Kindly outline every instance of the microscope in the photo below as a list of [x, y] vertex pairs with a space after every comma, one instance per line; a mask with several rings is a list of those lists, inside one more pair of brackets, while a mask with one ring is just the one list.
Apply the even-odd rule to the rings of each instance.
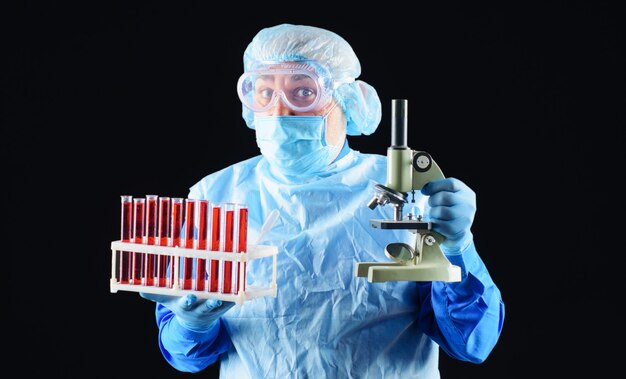
[[392, 262], [368, 262], [356, 263], [355, 271], [356, 277], [367, 277], [369, 282], [404, 281], [436, 281], [457, 282], [461, 280], [461, 268], [451, 264], [438, 246], [445, 240], [442, 235], [432, 230], [432, 224], [422, 220], [422, 215], [413, 215], [409, 213], [403, 218], [403, 208], [409, 201], [409, 192], [412, 197], [411, 201], [414, 202], [415, 190], [419, 191], [428, 182], [444, 178], [442, 171], [427, 152], [413, 150], [407, 146], [408, 112], [406, 99], [392, 99], [391, 116], [391, 145], [387, 151], [387, 185], [374, 184], [375, 195], [367, 205], [372, 211], [378, 206], [390, 205], [394, 207], [393, 219], [370, 219], [370, 226], [383, 230], [407, 230], [417, 235], [414, 246], [401, 242], [389, 243], [385, 249], [385, 254]]

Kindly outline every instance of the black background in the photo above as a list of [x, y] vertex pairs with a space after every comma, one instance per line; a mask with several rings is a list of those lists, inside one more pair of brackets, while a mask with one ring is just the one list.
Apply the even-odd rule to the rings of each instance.
[[[619, 290], [623, 286], [624, 142], [625, 104], [624, 9], [601, 1], [544, 2], [501, 5], [440, 2], [418, 3], [406, 9], [399, 3], [344, 6], [348, 11], [338, 11], [335, 4], [217, 4], [209, 2], [23, 2], [1, 11], [2, 65], [2, 134], [4, 245], [5, 308], [3, 370], [12, 371], [11, 377], [105, 378], [190, 377], [171, 368], [159, 353], [153, 305], [132, 292], [109, 293], [111, 241], [119, 238], [119, 196], [152, 194], [186, 197], [190, 186], [209, 173], [258, 153], [253, 132], [245, 126], [235, 88], [245, 47], [260, 28], [281, 23], [309, 24], [336, 31], [351, 44], [362, 64], [362, 79], [376, 88], [383, 104], [383, 120], [372, 136], [348, 137], [353, 149], [384, 154], [390, 142], [390, 105], [393, 98], [409, 99], [409, 147], [430, 152], [447, 175], [460, 178], [476, 191], [478, 208], [473, 230], [480, 254], [502, 292], [507, 314], [500, 341], [485, 363], [477, 365], [452, 360], [441, 353], [442, 378], [610, 377], [621, 370], [623, 327]], [[211, 367], [196, 377], [217, 377], [217, 367]]]

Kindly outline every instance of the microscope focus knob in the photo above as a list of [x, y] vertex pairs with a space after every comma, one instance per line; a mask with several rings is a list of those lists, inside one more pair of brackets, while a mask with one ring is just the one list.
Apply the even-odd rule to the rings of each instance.
[[432, 162], [433, 162], [432, 158], [428, 153], [424, 152], [416, 152], [413, 157], [413, 162], [412, 164], [414, 169], [418, 172], [427, 172], [432, 166]]

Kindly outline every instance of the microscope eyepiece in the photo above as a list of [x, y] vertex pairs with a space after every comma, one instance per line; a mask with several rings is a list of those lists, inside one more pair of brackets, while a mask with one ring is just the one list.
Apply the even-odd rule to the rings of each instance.
[[404, 99], [392, 99], [391, 120], [391, 148], [407, 148], [408, 111], [408, 100]]

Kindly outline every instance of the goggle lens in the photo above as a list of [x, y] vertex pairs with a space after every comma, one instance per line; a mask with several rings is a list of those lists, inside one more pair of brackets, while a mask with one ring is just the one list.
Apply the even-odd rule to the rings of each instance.
[[241, 76], [238, 83], [238, 92], [240, 99], [245, 106], [256, 112], [264, 112], [274, 107], [279, 99], [294, 111], [305, 112], [315, 110], [320, 104], [320, 100], [328, 96], [319, 78], [314, 73], [303, 70], [286, 70], [258, 71], [248, 72]]

